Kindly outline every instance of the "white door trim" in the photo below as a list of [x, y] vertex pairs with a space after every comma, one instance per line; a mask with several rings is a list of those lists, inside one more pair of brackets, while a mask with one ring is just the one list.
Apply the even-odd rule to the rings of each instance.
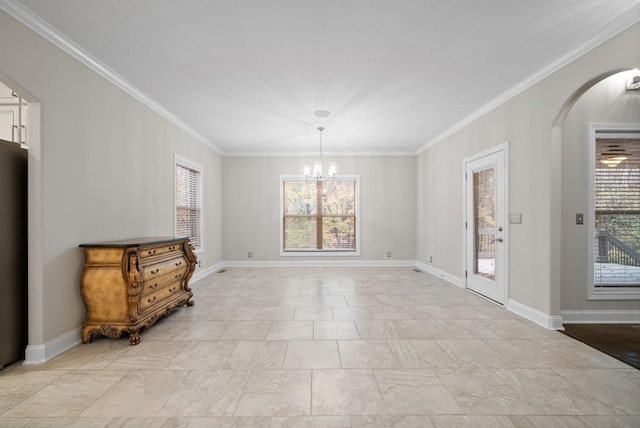
[[467, 168], [467, 164], [480, 159], [500, 152], [504, 152], [504, 229], [503, 233], [504, 239], [504, 293], [502, 305], [507, 305], [509, 294], [509, 225], [510, 221], [509, 210], [509, 158], [509, 143], [508, 141], [470, 156], [463, 158], [462, 169], [463, 186], [462, 191], [463, 207], [461, 228], [462, 232], [462, 247], [463, 257], [462, 276], [464, 283], [464, 288], [468, 288], [468, 279], [466, 273], [468, 264], [467, 255], [467, 231], [465, 227], [465, 223], [467, 218], [467, 211], [469, 208], [467, 205], [467, 182], [464, 178]]

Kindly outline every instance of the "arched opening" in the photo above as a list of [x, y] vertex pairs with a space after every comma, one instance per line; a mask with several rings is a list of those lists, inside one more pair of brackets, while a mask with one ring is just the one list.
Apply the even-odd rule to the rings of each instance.
[[640, 72], [632, 68], [624, 70], [614, 70], [596, 77], [582, 85], [564, 104], [558, 115], [552, 130], [552, 183], [562, 183], [551, 188], [554, 210], [552, 214], [552, 299], [553, 311], [562, 315], [563, 322], [599, 322], [626, 321], [620, 318], [621, 313], [637, 307], [637, 302], [623, 301], [612, 299], [605, 301], [590, 300], [588, 289], [594, 285], [594, 265], [595, 217], [593, 211], [593, 173], [596, 153], [589, 143], [590, 131], [595, 123], [604, 124], [618, 124], [620, 128], [640, 123], [640, 91], [627, 89], [628, 82]]

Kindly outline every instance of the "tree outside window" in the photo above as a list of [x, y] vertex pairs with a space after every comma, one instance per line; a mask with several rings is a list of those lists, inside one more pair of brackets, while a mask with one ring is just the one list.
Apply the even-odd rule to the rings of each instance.
[[290, 252], [306, 251], [311, 252], [355, 252], [357, 248], [357, 178], [351, 178], [308, 180], [301, 178], [282, 179], [282, 216], [283, 252]]

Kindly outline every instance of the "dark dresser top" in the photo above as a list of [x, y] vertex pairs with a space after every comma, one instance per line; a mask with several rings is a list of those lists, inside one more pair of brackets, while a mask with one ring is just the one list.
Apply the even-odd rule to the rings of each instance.
[[166, 243], [174, 241], [180, 241], [188, 239], [188, 237], [161, 236], [159, 237], [145, 237], [103, 242], [94, 243], [80, 244], [79, 247], [105, 247], [128, 248], [150, 245]]

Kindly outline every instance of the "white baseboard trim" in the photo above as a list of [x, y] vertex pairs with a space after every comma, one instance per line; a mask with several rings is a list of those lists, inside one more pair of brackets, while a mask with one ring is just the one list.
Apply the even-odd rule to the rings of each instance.
[[563, 320], [562, 316], [554, 316], [530, 307], [514, 300], [509, 299], [505, 305], [506, 309], [535, 323], [548, 329], [555, 330], [563, 330]]
[[224, 266], [224, 262], [220, 262], [216, 264], [206, 268], [196, 268], [192, 277], [189, 283], [191, 283], [190, 284], [203, 278], [210, 274], [215, 272], [223, 268]]
[[463, 278], [457, 277], [450, 274], [444, 271], [440, 270], [421, 262], [416, 261], [415, 264], [416, 267], [435, 276], [439, 277], [459, 287], [464, 288], [465, 286]]
[[40, 364], [45, 362], [81, 343], [81, 333], [82, 327], [78, 327], [72, 331], [64, 334], [50, 341], [40, 345], [28, 345], [25, 351], [25, 357], [24, 364], [27, 365]]
[[416, 261], [412, 260], [333, 260], [320, 260], [297, 260], [275, 261], [226, 261], [221, 264], [225, 267], [317, 267], [396, 267], [416, 267]]
[[560, 312], [565, 323], [570, 324], [589, 324], [593, 323], [616, 324], [631, 324], [640, 323], [640, 310], [564, 310]]
[[[25, 350], [25, 356], [24, 365], [32, 365], [41, 364], [51, 359], [73, 347], [81, 343], [81, 335], [82, 327], [80, 326], [72, 331], [64, 334], [46, 343], [37, 345], [28, 345]], [[224, 263], [219, 263], [205, 269], [196, 269], [191, 279], [190, 283], [194, 282], [222, 268]]]
[[[354, 260], [319, 260], [289, 261], [223, 261], [204, 269], [196, 269], [192, 278], [191, 283], [199, 280], [212, 273], [226, 267], [281, 267], [314, 266], [393, 267], [415, 267], [464, 289], [464, 280], [448, 273], [414, 260], [370, 260], [366, 261]], [[561, 330], [564, 322], [582, 323], [593, 322], [601, 322], [636, 323], [640, 322], [640, 310], [618, 311], [562, 311], [562, 316], [552, 316], [510, 299], [505, 306], [508, 310], [548, 329]], [[75, 346], [81, 342], [81, 326], [72, 331], [64, 334], [44, 344], [36, 345], [28, 345], [25, 352], [25, 359], [24, 364], [41, 364]]]

